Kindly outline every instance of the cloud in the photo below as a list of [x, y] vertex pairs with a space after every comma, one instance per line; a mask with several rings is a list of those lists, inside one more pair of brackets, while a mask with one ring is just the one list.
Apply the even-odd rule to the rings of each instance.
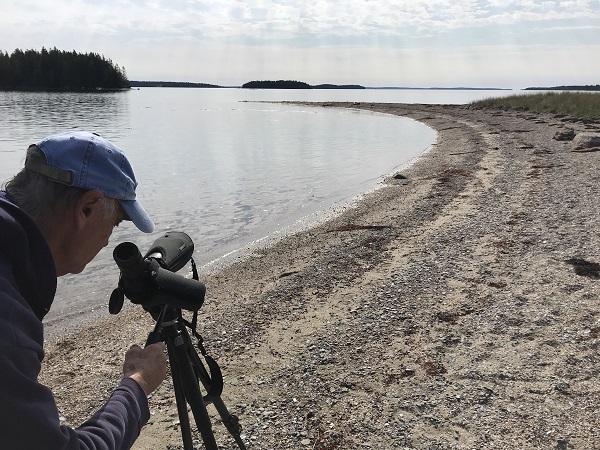
[[24, 1], [6, 0], [0, 24], [4, 30], [18, 31], [31, 30], [40, 33], [59, 33], [103, 34], [137, 38], [151, 34], [157, 37], [177, 35], [218, 39], [296, 39], [311, 36], [337, 37], [354, 36], [405, 36], [407, 30], [416, 35], [439, 33], [449, 30], [468, 27], [481, 27], [500, 24], [508, 26], [531, 22], [574, 19], [600, 20], [600, 0], [562, 2], [555, 1], [491, 0], [484, 1], [426, 0], [401, 1], [397, 0], [349, 0], [338, 2], [320, 0], [308, 1], [256, 0], [241, 1], [205, 0], [145, 0], [141, 1], [113, 0], [96, 1], [86, 0]]
[[337, 1], [313, 0], [92, 0], [3, 0], [0, 28], [0, 50], [52, 47], [103, 54], [125, 67], [133, 79], [173, 79], [221, 84], [237, 84], [266, 77], [298, 78], [311, 83], [325, 82], [399, 85], [459, 84], [468, 77], [475, 84], [500, 84], [503, 75], [512, 85], [519, 76], [523, 79], [554, 73], [564, 77], [577, 66], [579, 71], [571, 77], [588, 77], [588, 84], [600, 71], [596, 56], [600, 41], [600, 0], [542, 1], [534, 0], [353, 0]]

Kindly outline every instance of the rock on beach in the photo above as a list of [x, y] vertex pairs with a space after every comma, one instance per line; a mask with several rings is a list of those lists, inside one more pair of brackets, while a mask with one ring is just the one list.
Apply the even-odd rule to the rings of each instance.
[[600, 133], [583, 132], [576, 135], [573, 140], [572, 147], [572, 151], [577, 152], [583, 152], [600, 151]]
[[[207, 352], [220, 363], [225, 382], [222, 399], [243, 426], [242, 436], [249, 449], [599, 449], [600, 360], [599, 267], [600, 261], [600, 152], [572, 152], [572, 141], [553, 139], [558, 131], [600, 134], [600, 124], [571, 118], [508, 111], [476, 110], [464, 105], [421, 105], [358, 103], [326, 103], [311, 106], [363, 109], [413, 118], [438, 130], [435, 144], [401, 172], [402, 178], [390, 177], [378, 189], [327, 222], [288, 237], [219, 272], [204, 276], [208, 294], [198, 322]], [[105, 400], [119, 379], [123, 355], [131, 343], [143, 344], [154, 322], [140, 307], [129, 307], [119, 315], [68, 333], [49, 343], [41, 379], [54, 391], [64, 423], [77, 426]], [[182, 449], [173, 385], [168, 379], [149, 399], [152, 416], [133, 449]], [[209, 404], [219, 448], [237, 448]]]

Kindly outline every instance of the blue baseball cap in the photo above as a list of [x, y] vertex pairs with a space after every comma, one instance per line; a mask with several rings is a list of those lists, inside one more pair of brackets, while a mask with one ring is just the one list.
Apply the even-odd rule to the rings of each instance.
[[69, 131], [52, 135], [35, 144], [44, 154], [46, 158], [46, 164], [38, 164], [28, 160], [25, 164], [26, 168], [42, 174], [54, 181], [88, 190], [97, 190], [101, 192], [107, 197], [117, 199], [125, 212], [127, 220], [131, 220], [142, 232], [151, 233], [154, 229], [154, 224], [136, 197], [135, 191], [137, 184], [131, 165], [123, 151], [107, 140], [94, 133], [83, 131]]

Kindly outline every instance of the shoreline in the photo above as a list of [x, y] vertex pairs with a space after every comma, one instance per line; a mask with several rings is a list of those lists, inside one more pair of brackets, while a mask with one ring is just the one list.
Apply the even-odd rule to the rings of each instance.
[[[426, 153], [400, 172], [406, 179], [387, 178], [384, 185], [338, 215], [310, 229], [291, 235], [204, 279], [208, 294], [198, 320], [208, 353], [220, 363], [226, 383], [222, 397], [232, 413], [238, 415], [250, 448], [383, 448], [571, 448], [594, 448], [600, 437], [595, 411], [600, 397], [594, 378], [600, 371], [600, 363], [595, 356], [600, 327], [596, 314], [600, 291], [597, 278], [576, 274], [577, 264], [600, 262], [598, 186], [600, 153], [572, 153], [571, 143], [552, 139], [555, 133], [566, 128], [599, 133], [600, 125], [522, 112], [474, 111], [463, 105], [416, 105], [327, 102], [312, 106], [357, 108], [414, 118], [438, 131], [438, 139]], [[65, 421], [75, 426], [99, 405], [118, 380], [123, 353], [133, 343], [143, 343], [154, 321], [137, 305], [63, 337], [48, 346], [41, 379], [52, 388]], [[153, 415], [133, 449], [162, 449], [180, 442], [172, 385], [168, 379], [149, 400]], [[214, 425], [217, 442], [227, 442], [226, 431]]]
[[[196, 212], [175, 212], [172, 205], [154, 205], [157, 227], [154, 235], [137, 234], [136, 229], [128, 226], [115, 229], [108, 247], [100, 252], [81, 274], [64, 276], [58, 279], [58, 292], [51, 309], [45, 318], [47, 336], [51, 338], [60, 335], [81, 321], [95, 320], [103, 315], [112, 291], [116, 287], [119, 272], [112, 257], [112, 250], [119, 242], [132, 241], [143, 251], [152, 245], [152, 239], [169, 230], [184, 230], [193, 238], [195, 246], [194, 258], [202, 273], [211, 272], [245, 257], [253, 248], [266, 246], [270, 242], [309, 227], [329, 215], [336, 214], [346, 204], [358, 196], [377, 187], [384, 176], [393, 170], [396, 164], [413, 158], [434, 140], [436, 133], [430, 128], [416, 121], [368, 112], [359, 112], [257, 102], [244, 107], [239, 111], [260, 111], [260, 115], [288, 117], [299, 115], [309, 128], [314, 125], [325, 138], [306, 154], [303, 150], [295, 156], [303, 160], [302, 170], [312, 172], [301, 175], [293, 165], [286, 169], [283, 162], [277, 170], [263, 180], [260, 189], [248, 196], [254, 190], [248, 183], [269, 169], [254, 168], [251, 176], [235, 176], [230, 181], [246, 192], [241, 207], [236, 193], [213, 191], [218, 182], [211, 183], [212, 188], [202, 193], [203, 200]], [[195, 194], [183, 194], [178, 197], [179, 207], [194, 205]], [[411, 138], [402, 152], [397, 152], [396, 143]], [[338, 149], [335, 154], [324, 147], [329, 140]], [[369, 159], [362, 163], [364, 149], [368, 149]], [[192, 185], [200, 185], [206, 177], [200, 176]], [[300, 131], [297, 124], [284, 133]], [[302, 140], [284, 145], [305, 145]], [[344, 163], [346, 151], [352, 158]], [[320, 152], [322, 156], [313, 157], [314, 152]], [[307, 156], [312, 162], [303, 161]], [[164, 189], [156, 190], [164, 195]], [[324, 122], [332, 121], [331, 127]]]

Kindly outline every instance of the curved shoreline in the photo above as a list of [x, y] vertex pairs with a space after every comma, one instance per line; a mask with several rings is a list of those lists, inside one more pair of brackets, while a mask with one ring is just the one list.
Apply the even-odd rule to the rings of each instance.
[[[263, 156], [269, 158], [276, 157], [272, 170], [252, 166], [262, 158], [245, 155], [235, 165], [241, 172], [222, 183], [233, 183], [232, 192], [221, 193], [208, 189], [202, 192], [202, 204], [197, 206], [198, 196], [192, 193], [182, 194], [178, 205], [153, 205], [158, 230], [183, 230], [193, 237], [196, 249], [194, 259], [204, 273], [244, 258], [256, 246], [263, 247], [283, 236], [309, 227], [338, 211], [357, 196], [376, 188], [385, 174], [390, 173], [396, 164], [412, 158], [432, 142], [437, 134], [429, 127], [416, 121], [366, 111], [342, 110], [253, 102], [240, 109], [236, 107], [236, 113], [258, 114], [275, 127], [275, 117], [296, 123], [274, 131], [282, 146], [289, 146], [290, 161], [299, 160], [287, 168], [280, 156], [266, 152]], [[83, 321], [95, 320], [103, 314], [118, 280], [118, 271], [112, 257], [112, 249], [118, 242], [133, 241], [143, 250], [151, 246], [153, 236], [136, 234], [136, 230], [128, 226], [115, 229], [109, 246], [96, 256], [83, 273], [59, 278], [57, 295], [49, 313], [45, 318], [47, 336], [51, 339]], [[188, 173], [194, 186], [201, 186], [206, 177]], [[295, 138], [295, 134], [314, 127], [316, 135]], [[399, 151], [395, 143], [407, 140], [406, 147]], [[214, 120], [221, 115], [215, 111]], [[219, 177], [218, 170], [211, 175]]]
[[[569, 143], [553, 140], [554, 133], [569, 126], [577, 131], [600, 130], [599, 126], [530, 113], [473, 111], [466, 106], [329, 103], [314, 106], [357, 108], [411, 117], [438, 130], [438, 140], [427, 153], [401, 172], [407, 179], [392, 179], [338, 216], [255, 252], [251, 257], [206, 278], [207, 299], [200, 313], [200, 328], [208, 351], [221, 365], [225, 380], [224, 401], [239, 418], [252, 448], [358, 448], [369, 443], [372, 448], [555, 448], [593, 448], [600, 436], [595, 412], [600, 392], [594, 380], [600, 370], [596, 355], [600, 326], [596, 318], [599, 290], [597, 278], [576, 274], [577, 261], [600, 262], [598, 186], [600, 153], [572, 154]], [[143, 343], [154, 322], [140, 307], [135, 307], [65, 337], [49, 346], [42, 379], [52, 387], [66, 421], [75, 425], [103, 400], [116, 381], [123, 353], [133, 343]], [[172, 385], [168, 381], [150, 398], [153, 417], [134, 448], [161, 448], [180, 442]], [[217, 441], [224, 442], [226, 433], [216, 424]]]

